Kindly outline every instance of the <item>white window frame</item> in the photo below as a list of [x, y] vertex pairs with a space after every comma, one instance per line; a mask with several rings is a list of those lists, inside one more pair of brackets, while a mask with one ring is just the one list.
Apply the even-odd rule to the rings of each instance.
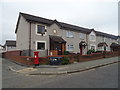
[[[94, 35], [90, 35], [90, 41], [96, 41], [96, 36]], [[91, 37], [94, 36], [94, 39]]]
[[90, 50], [92, 45], [93, 46], [95, 47], [95, 52], [96, 50], [96, 45], [92, 44], [90, 44], [90, 48], [89, 48]]
[[[36, 35], [38, 35], [42, 36], [42, 34], [41, 34], [37, 32], [38, 28], [37, 27], [38, 25], [45, 26], [45, 30], [46, 29], [48, 28], [44, 25], [42, 24], [36, 24]], [[43, 33], [43, 36], [46, 36], [47, 34], [47, 33], [46, 31], [44, 35]]]
[[[36, 51], [37, 50], [43, 51], [47, 49], [47, 46], [46, 41], [36, 41]], [[38, 48], [37, 44], [38, 42], [43, 43], [45, 43], [45, 49], [43, 50], [37, 49]]]
[[102, 46], [103, 47], [98, 47], [98, 50], [103, 51], [104, 51], [104, 47]]
[[[69, 38], [73, 38], [74, 37], [74, 33], [70, 31], [66, 31], [66, 36]], [[72, 33], [72, 36], [69, 36], [69, 33]]]
[[106, 37], [103, 37], [103, 42], [106, 42]]
[[[68, 51], [74, 51], [74, 45], [72, 44], [69, 44], [67, 47]], [[69, 49], [69, 46], [72, 45], [73, 47], [73, 49]]]
[[79, 38], [83, 40], [84, 40], [84, 34], [83, 33], [79, 33]]

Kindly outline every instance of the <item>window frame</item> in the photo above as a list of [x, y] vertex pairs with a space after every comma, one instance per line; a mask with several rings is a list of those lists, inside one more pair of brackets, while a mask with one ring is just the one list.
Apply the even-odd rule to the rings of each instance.
[[[96, 41], [96, 36], [94, 35], [90, 35], [90, 41]], [[92, 38], [92, 36], [93, 36], [93, 37]]]
[[95, 48], [95, 52], [96, 50], [96, 45], [92, 44], [90, 44], [90, 48], [89, 48], [90, 50], [93, 45]]
[[[42, 35], [41, 33], [38, 33], [38, 25], [44, 26], [46, 28], [44, 29], [47, 30], [46, 29], [47, 29], [45, 25], [41, 24], [36, 24], [36, 35], [41, 35], [42, 37]], [[43, 36], [46, 36], [46, 32], [47, 31], [45, 31], [45, 34], [44, 33]]]
[[[42, 51], [46, 50], [46, 41], [36, 41], [36, 50], [38, 50]], [[38, 43], [45, 43], [45, 49], [44, 50], [40, 49], [38, 49]]]
[[[67, 45], [68, 47], [67, 46], [68, 51], [74, 51], [74, 45], [72, 44]], [[70, 49], [70, 46], [72, 46], [72, 49]]]
[[[68, 38], [73, 38], [74, 37], [73, 33], [74, 34], [73, 32], [69, 31], [68, 32], [67, 30], [66, 35]], [[72, 35], [73, 36], [70, 36], [70, 32]]]
[[106, 40], [106, 37], [103, 37], [103, 42], [107, 41]]
[[84, 34], [83, 33], [79, 33], [79, 38], [83, 40], [84, 40]]

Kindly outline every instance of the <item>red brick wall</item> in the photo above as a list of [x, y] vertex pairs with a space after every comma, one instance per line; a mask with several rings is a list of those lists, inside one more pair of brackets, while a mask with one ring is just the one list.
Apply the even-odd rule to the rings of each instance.
[[[99, 59], [113, 57], [118, 56], [118, 53], [120, 52], [106, 52], [104, 53], [95, 53], [86, 55], [74, 54], [70, 55], [66, 55], [52, 56], [43, 57], [39, 57], [39, 60], [40, 64], [48, 64], [49, 62], [49, 58], [52, 57], [68, 57], [70, 59], [69, 62], [72, 63], [77, 59], [77, 61], [81, 62], [85, 61], [89, 61]], [[17, 62], [27, 65], [33, 65], [34, 63], [34, 57], [22, 56], [20, 56], [21, 52], [22, 51], [8, 51], [10, 52], [5, 52], [4, 55], [4, 57]]]
[[34, 57], [21, 56], [14, 56], [10, 58], [10, 60], [20, 63], [27, 65], [33, 65], [34, 63], [33, 64]]
[[113, 52], [109, 52], [97, 53], [96, 53], [84, 55], [80, 55], [78, 56], [78, 60], [79, 62], [88, 61], [100, 59], [105, 58], [115, 57], [119, 55], [117, 51]]
[[10, 59], [12, 56], [20, 56], [21, 55], [21, 51], [19, 50], [15, 51], [8, 51], [3, 53], [4, 56], [2, 57]]
[[103, 57], [104, 56], [100, 53], [96, 53], [92, 54], [84, 55], [79, 55], [78, 60], [80, 62], [85, 61], [89, 61], [98, 59], [102, 59]]

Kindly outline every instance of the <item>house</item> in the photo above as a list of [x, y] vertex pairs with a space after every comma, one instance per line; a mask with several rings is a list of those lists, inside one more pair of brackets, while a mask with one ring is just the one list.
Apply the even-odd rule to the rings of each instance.
[[16, 41], [14, 40], [6, 40], [4, 47], [5, 47], [5, 51], [9, 51], [16, 50]]
[[4, 46], [0, 44], [0, 52], [1, 54], [4, 50]]
[[4, 46], [0, 44], [0, 49], [1, 51], [4, 47]]
[[104, 45], [101, 45], [99, 48], [98, 45], [100, 43], [105, 42], [107, 46], [105, 50], [110, 51], [110, 45], [113, 43], [117, 43], [117, 40], [118, 36], [113, 35], [97, 31], [93, 29], [90, 29], [77, 26], [69, 24], [62, 22], [57, 21], [56, 19], [54, 20], [44, 18], [28, 14], [24, 13], [19, 13], [19, 17], [17, 23], [15, 32], [16, 34], [16, 48], [19, 50], [23, 50], [24, 55], [29, 56], [33, 56], [33, 52], [35, 51], [39, 51], [39, 56], [54, 55], [62, 55], [64, 52], [65, 51], [76, 53], [86, 54], [89, 49], [99, 50], [103, 49]]

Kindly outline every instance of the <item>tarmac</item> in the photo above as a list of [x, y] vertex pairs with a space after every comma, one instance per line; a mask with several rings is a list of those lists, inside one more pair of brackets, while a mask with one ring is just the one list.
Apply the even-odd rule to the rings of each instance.
[[105, 66], [120, 62], [120, 58], [118, 57], [114, 57], [110, 58], [107, 58], [90, 61], [82, 62], [76, 62], [72, 64], [64, 65], [40, 65], [34, 68], [33, 66], [28, 66], [30, 67], [21, 65], [20, 64], [18, 65], [9, 66], [9, 70], [13, 71], [17, 73], [27, 73], [29, 75], [55, 75], [68, 74], [72, 73], [81, 72], [88, 70], [94, 69]]

